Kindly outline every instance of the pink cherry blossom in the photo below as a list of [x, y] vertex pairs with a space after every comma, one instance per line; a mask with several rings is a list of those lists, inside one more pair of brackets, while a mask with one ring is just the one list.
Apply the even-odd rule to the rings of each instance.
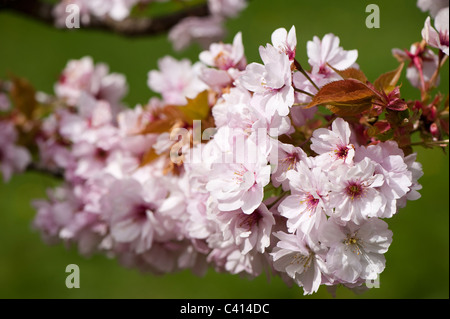
[[[104, 207], [108, 212], [108, 220], [110, 224], [112, 238], [119, 243], [130, 243], [131, 249], [137, 253], [141, 253], [151, 248], [158, 223], [158, 210], [167, 193], [163, 188], [154, 188], [152, 192], [146, 191], [146, 188], [137, 181], [130, 179], [118, 181], [112, 184], [107, 195], [104, 199]], [[153, 187], [149, 185], [145, 185], [148, 189]]]
[[[429, 82], [438, 67], [439, 59], [437, 55], [431, 50], [429, 48], [421, 49], [419, 44], [417, 43], [412, 45], [409, 51], [405, 50], [395, 49], [392, 50], [393, 54], [396, 58], [406, 62], [408, 62], [406, 77], [414, 87], [421, 88], [419, 87], [424, 86], [424, 82]], [[436, 81], [437, 86], [439, 82], [439, 76]], [[421, 81], [423, 76], [423, 82]]]
[[208, 0], [208, 6], [211, 12], [215, 15], [223, 16], [228, 17], [236, 17], [247, 5], [247, 1], [245, 0]]
[[319, 287], [322, 283], [327, 281], [325, 277], [327, 272], [325, 264], [325, 258], [327, 251], [326, 247], [320, 244], [314, 236], [305, 236], [301, 231], [294, 234], [289, 234], [282, 232], [278, 232], [274, 234], [279, 240], [276, 245], [271, 254], [275, 270], [287, 273], [288, 276], [294, 280], [296, 284], [303, 288], [305, 294], [311, 294], [317, 291]]
[[0, 111], [8, 111], [10, 109], [11, 105], [8, 97], [5, 93], [1, 92], [0, 93]]
[[213, 43], [209, 46], [209, 50], [202, 51], [199, 56], [200, 61], [209, 66], [217, 68], [221, 70], [229, 70], [230, 68], [234, 68], [238, 70], [244, 70], [246, 65], [246, 59], [244, 53], [244, 49], [242, 41], [242, 33], [238, 32], [235, 36], [232, 44], [217, 43]]
[[[218, 202], [218, 209], [225, 211], [229, 211], [241, 208], [245, 214], [251, 214], [262, 202], [264, 190], [262, 189], [270, 182], [270, 173], [271, 167], [267, 164], [267, 160], [263, 160], [264, 157], [257, 155], [255, 161], [244, 161], [240, 163], [236, 161], [227, 163], [216, 163], [212, 165], [212, 171], [210, 175], [210, 179], [206, 186], [207, 190], [211, 192], [211, 194]], [[254, 144], [250, 149], [256, 150]], [[253, 144], [249, 141], [248, 145]], [[256, 155], [253, 153], [252, 156]]]
[[424, 27], [422, 30], [422, 36], [425, 41], [431, 46], [439, 49], [443, 52], [448, 56], [449, 54], [449, 6], [440, 10], [436, 16], [434, 20], [434, 29], [431, 25], [431, 20], [429, 16], [426, 20]]
[[428, 11], [433, 18], [437, 15], [440, 10], [444, 8], [449, 6], [449, 1], [447, 0], [417, 0], [417, 6], [424, 12]]
[[251, 214], [247, 214], [240, 210], [225, 212], [218, 212], [214, 219], [218, 221], [222, 232], [224, 241], [229, 241], [239, 247], [243, 255], [254, 249], [263, 254], [268, 246], [269, 248], [272, 228], [275, 223], [275, 220], [272, 214], [263, 203], [259, 207], [254, 210]]
[[288, 55], [290, 61], [293, 61], [295, 58], [297, 42], [295, 26], [292, 26], [289, 32], [284, 28], [280, 28], [274, 31], [271, 36], [272, 43], [274, 47]]
[[359, 225], [350, 222], [344, 226], [339, 225], [334, 218], [330, 218], [324, 225], [320, 233], [319, 238], [320, 242], [329, 248], [326, 258], [326, 265], [328, 269], [337, 279], [347, 283], [352, 283], [356, 282], [360, 279], [375, 279], [385, 269], [385, 260], [384, 253], [386, 253], [392, 241], [392, 233], [388, 228], [388, 224], [378, 218], [371, 218]]
[[420, 163], [416, 161], [417, 154], [413, 153], [405, 157], [404, 160], [408, 168], [411, 173], [412, 183], [409, 192], [401, 198], [397, 200], [397, 207], [406, 207], [406, 200], [415, 200], [420, 199], [421, 195], [418, 191], [422, 189], [422, 185], [417, 182], [424, 174], [422, 167]]
[[224, 37], [225, 33], [223, 25], [224, 21], [223, 17], [218, 16], [197, 17], [193, 16], [191, 17], [186, 17], [175, 25], [170, 31], [168, 36], [170, 41], [171, 41], [175, 50], [179, 51], [184, 49], [194, 42], [199, 43], [204, 48], [205, 48], [212, 43], [220, 40]]
[[186, 104], [187, 102], [186, 98], [194, 98], [208, 87], [199, 78], [200, 64], [196, 64], [192, 65], [190, 61], [186, 59], [179, 61], [169, 56], [166, 56], [158, 61], [159, 71], [153, 70], [148, 73], [148, 86], [154, 91], [161, 94], [167, 104], [182, 105]]
[[330, 33], [324, 36], [322, 40], [316, 36], [314, 36], [313, 41], [307, 41], [307, 47], [308, 61], [312, 68], [312, 73], [319, 73], [329, 77], [339, 79], [339, 76], [327, 65], [329, 65], [336, 69], [341, 70], [354, 66], [358, 56], [357, 50], [344, 51], [346, 50], [339, 46], [341, 40], [336, 36]]
[[350, 143], [351, 130], [347, 122], [346, 122], [341, 118], [337, 118], [332, 124], [331, 130], [324, 128], [320, 128], [314, 131], [311, 140], [311, 149], [320, 155], [315, 159], [318, 163], [327, 166], [335, 162], [338, 164], [342, 163], [351, 164], [355, 153], [354, 145]]
[[95, 65], [91, 57], [87, 56], [77, 60], [70, 60], [61, 74], [58, 82], [55, 86], [55, 92], [57, 96], [66, 100], [71, 105], [77, 105], [80, 99], [83, 94], [88, 94], [94, 99], [107, 101], [113, 109], [117, 109], [120, 100], [126, 94], [128, 90], [125, 77], [121, 74], [115, 73], [109, 73], [109, 69], [107, 65], [102, 63]]
[[[165, 56], [158, 61], [158, 70], [149, 70], [147, 82], [150, 89], [161, 95], [133, 108], [125, 108], [122, 101], [127, 89], [125, 78], [89, 57], [68, 61], [55, 88], [56, 99], [50, 102], [55, 111], [39, 123], [35, 139], [39, 152], [38, 167], [62, 176], [64, 180], [61, 186], [48, 190], [48, 199], [32, 202], [37, 211], [33, 225], [48, 243], [62, 243], [68, 247], [75, 244], [83, 256], [100, 253], [117, 259], [121, 265], [156, 274], [161, 274], [189, 269], [201, 276], [211, 267], [217, 271], [253, 278], [264, 273], [280, 276], [287, 284], [301, 286], [306, 294], [313, 294], [322, 284], [333, 289], [338, 285], [360, 290], [365, 281], [375, 279], [385, 268], [385, 255], [392, 240], [392, 233], [381, 218], [390, 218], [410, 200], [419, 199], [423, 170], [414, 153], [406, 156], [395, 140], [381, 141], [367, 130], [372, 125], [385, 124], [387, 117], [369, 118], [365, 114], [342, 118], [320, 112], [320, 107], [304, 108], [323, 85], [343, 78], [336, 71], [356, 66], [357, 50], [343, 50], [336, 35], [328, 34], [307, 43], [308, 64], [304, 70], [296, 59], [297, 47], [296, 29], [277, 28], [271, 35], [271, 43], [258, 47], [262, 63], [247, 63], [241, 33], [237, 33], [231, 44], [209, 43], [222, 33], [224, 18], [234, 16], [248, 4], [243, 0], [208, 0], [211, 17], [189, 17], [170, 31], [176, 48], [183, 48], [191, 41], [198, 41], [205, 46], [197, 62]], [[35, 124], [10, 108], [8, 96], [0, 94], [0, 172], [5, 180], [25, 169], [32, 157], [22, 146], [16, 145], [23, 130]], [[408, 63], [407, 78], [418, 88], [431, 79], [440, 59], [431, 49], [414, 44], [409, 51], [392, 50], [397, 59]], [[97, 0], [91, 3], [79, 0], [89, 18], [124, 19], [134, 4], [147, 0]], [[190, 117], [194, 103], [186, 104], [202, 92], [207, 92], [209, 112], [198, 121]], [[431, 47], [435, 37], [445, 40], [441, 9], [435, 20], [436, 30], [431, 28], [429, 18], [424, 29]], [[423, 129], [423, 121], [437, 121], [438, 109], [420, 114], [416, 105], [411, 111], [419, 123], [413, 123], [413, 131]], [[434, 5], [420, 1], [422, 7], [434, 12]], [[44, 105], [47, 96], [40, 93], [37, 100]], [[184, 114], [173, 120], [170, 112]], [[9, 84], [5, 82], [2, 89], [8, 94]], [[180, 138], [187, 138], [181, 147]]]
[[255, 93], [255, 97], [259, 97], [258, 103], [262, 109], [266, 112], [267, 116], [273, 116], [276, 112], [282, 116], [286, 116], [289, 112], [289, 108], [294, 104], [294, 90], [292, 86], [292, 73], [290, 67], [290, 62], [288, 57], [284, 52], [280, 52], [269, 43], [265, 48], [261, 46], [259, 51], [264, 64], [252, 63], [248, 65], [244, 73], [239, 79], [241, 84], [247, 89]]
[[370, 145], [366, 147], [362, 146], [356, 151], [355, 161], [370, 159], [376, 164], [375, 173], [383, 176], [384, 182], [379, 189], [382, 193], [385, 200], [384, 207], [377, 216], [381, 218], [390, 218], [396, 213], [397, 209], [396, 200], [404, 196], [410, 191], [410, 187], [412, 184], [412, 173], [408, 170], [408, 166], [404, 160], [403, 150], [399, 149], [396, 142], [392, 141], [389, 141], [375, 145]]
[[270, 164], [274, 166], [271, 177], [272, 183], [275, 187], [280, 187], [278, 186], [283, 185], [283, 189], [287, 190], [288, 188], [289, 181], [287, 178], [287, 172], [291, 170], [295, 169], [300, 161], [307, 161], [307, 155], [300, 147], [296, 147], [290, 144], [282, 143], [280, 141], [276, 140], [272, 150], [276, 150], [276, 152], [272, 151], [270, 155]]
[[99, 17], [108, 16], [115, 20], [120, 21], [126, 18], [130, 13], [132, 7], [141, 0], [92, 0], [90, 1], [86, 1], [87, 6], [88, 6], [91, 13], [92, 14]]
[[339, 219], [342, 224], [350, 221], [359, 224], [370, 217], [377, 216], [384, 207], [386, 200], [379, 188], [384, 182], [384, 175], [375, 173], [376, 164], [368, 158], [365, 158], [353, 166], [341, 165], [328, 174], [330, 181], [332, 184], [332, 189], [329, 195], [329, 203], [330, 207], [334, 207], [334, 212], [329, 214]]
[[287, 218], [287, 225], [289, 232], [294, 233], [298, 228], [305, 234], [309, 234], [312, 229], [318, 229], [326, 219], [325, 211], [327, 210], [328, 194], [331, 189], [331, 185], [325, 173], [318, 167], [310, 169], [304, 162], [300, 162], [297, 166], [295, 170], [290, 170], [286, 173], [291, 191], [291, 195], [285, 198], [280, 204], [278, 208], [281, 215]]
[[4, 120], [0, 120], [0, 171], [2, 175], [4, 183], [5, 182], [9, 181], [13, 174], [23, 172], [31, 161], [31, 156], [29, 152], [26, 148], [15, 144], [18, 138], [18, 134], [14, 126], [11, 122]]

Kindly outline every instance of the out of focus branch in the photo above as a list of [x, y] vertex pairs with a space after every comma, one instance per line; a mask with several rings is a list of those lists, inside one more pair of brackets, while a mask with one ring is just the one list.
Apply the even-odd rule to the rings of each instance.
[[30, 163], [26, 169], [26, 171], [36, 172], [39, 173], [59, 179], [63, 179], [64, 177], [64, 175], [62, 171], [58, 171], [47, 169], [38, 165], [37, 164], [32, 162], [33, 163]]
[[[199, 5], [185, 8], [179, 11], [162, 16], [151, 18], [127, 18], [121, 21], [116, 21], [110, 18], [100, 19], [92, 16], [89, 25], [82, 25], [81, 28], [88, 30], [98, 30], [116, 33], [123, 36], [130, 37], [138, 37], [155, 35], [164, 33], [168, 31], [182, 19], [193, 16], [198, 17], [208, 16], [210, 14], [207, 3]], [[15, 0], [0, 0], [0, 11], [5, 10], [13, 11], [55, 27], [53, 12], [55, 5], [39, 0], [29, 0], [25, 1]]]

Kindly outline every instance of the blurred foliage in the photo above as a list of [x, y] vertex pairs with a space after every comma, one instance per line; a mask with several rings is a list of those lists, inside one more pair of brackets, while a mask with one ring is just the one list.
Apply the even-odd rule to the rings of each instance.
[[[288, 288], [280, 278], [268, 279], [264, 276], [251, 280], [226, 274], [219, 274], [210, 269], [206, 276], [199, 278], [188, 271], [162, 276], [154, 276], [123, 268], [115, 261], [102, 256], [95, 256], [89, 259], [79, 256], [75, 247], [67, 249], [61, 245], [50, 247], [42, 242], [39, 234], [30, 227], [35, 213], [29, 202], [34, 199], [45, 197], [45, 188], [57, 185], [58, 181], [36, 173], [27, 173], [13, 178], [7, 185], [0, 183], [0, 298], [287, 298], [303, 298], [302, 288], [294, 287]], [[241, 31], [248, 61], [259, 61], [258, 47], [270, 42], [270, 35], [276, 28], [296, 26], [298, 42], [297, 55], [302, 65], [307, 65], [306, 42], [316, 35], [320, 37], [330, 32], [340, 37], [342, 46], [347, 50], [357, 49], [359, 53], [358, 63], [371, 82], [381, 74], [394, 69], [398, 64], [391, 54], [391, 48], [409, 48], [412, 43], [422, 40], [420, 33], [427, 15], [419, 10], [413, 0], [381, 1], [342, 1], [254, 0], [240, 16], [227, 22], [228, 32], [225, 42], [230, 42], [236, 32]], [[166, 37], [128, 39], [98, 31], [52, 29], [39, 23], [8, 12], [0, 12], [0, 78], [6, 78], [9, 72], [28, 79], [37, 90], [52, 93], [59, 74], [69, 59], [78, 59], [86, 55], [92, 56], [95, 61], [109, 64], [111, 71], [126, 74], [130, 89], [125, 101], [131, 107], [139, 103], [146, 103], [153, 94], [146, 85], [148, 71], [157, 68], [157, 60], [165, 55], [171, 55], [196, 61], [201, 48], [194, 45], [184, 52], [174, 52]], [[414, 151], [419, 153], [417, 160], [423, 164], [424, 175], [419, 181], [423, 186], [421, 199], [410, 203], [393, 218], [387, 221], [394, 234], [394, 240], [386, 256], [386, 269], [381, 275], [379, 289], [372, 289], [359, 296], [341, 286], [337, 291], [337, 298], [449, 298], [449, 156], [440, 149], [426, 149], [417, 147]], [[65, 266], [72, 263], [80, 265], [81, 289], [67, 289], [65, 285]], [[366, 29], [365, 20], [368, 14], [365, 9], [370, 2], [380, 6], [381, 27], [377, 29]], [[419, 98], [419, 91], [412, 88], [403, 75], [402, 97]], [[441, 87], [448, 93], [448, 62], [441, 76]], [[304, 298], [332, 298], [324, 286], [316, 294]]]

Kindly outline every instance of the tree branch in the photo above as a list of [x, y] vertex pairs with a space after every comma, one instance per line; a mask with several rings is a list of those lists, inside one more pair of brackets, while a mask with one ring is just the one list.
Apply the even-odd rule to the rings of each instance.
[[56, 171], [48, 169], [45, 168], [40, 166], [33, 162], [27, 166], [26, 171], [36, 172], [39, 173], [59, 179], [64, 179], [64, 173], [61, 171]]
[[[97, 30], [116, 33], [122, 36], [131, 37], [141, 37], [162, 34], [168, 31], [180, 21], [185, 18], [193, 16], [198, 17], [204, 17], [210, 14], [207, 3], [199, 5], [185, 8], [183, 10], [172, 13], [166, 15], [153, 18], [127, 18], [121, 21], [116, 21], [110, 18], [101, 19], [91, 16], [90, 24], [81, 26], [82, 29], [91, 30]], [[0, 0], [0, 10], [9, 10], [44, 23], [48, 25], [55, 26], [55, 20], [53, 14], [54, 5], [49, 3], [38, 0], [29, 0], [25, 1], [11, 0]]]

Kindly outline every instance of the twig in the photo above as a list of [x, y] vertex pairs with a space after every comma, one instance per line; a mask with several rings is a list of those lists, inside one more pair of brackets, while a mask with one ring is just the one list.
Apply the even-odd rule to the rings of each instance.
[[[95, 17], [91, 17], [90, 24], [81, 26], [83, 29], [92, 30], [97, 30], [116, 33], [122, 36], [131, 37], [140, 37], [161, 34], [167, 32], [181, 20], [187, 17], [193, 16], [200, 17], [208, 16], [210, 14], [207, 3], [199, 5], [185, 8], [179, 11], [162, 16], [153, 18], [127, 18], [121, 21], [116, 21], [109, 18], [103, 19], [99, 19]], [[15, 0], [0, 0], [0, 10], [8, 10], [19, 13], [51, 26], [55, 26], [55, 20], [53, 14], [54, 5], [49, 3], [38, 0], [19, 1]], [[70, 30], [64, 28], [62, 30]]]
[[30, 163], [26, 169], [26, 171], [38, 172], [39, 173], [46, 175], [51, 176], [58, 179], [63, 179], [64, 177], [64, 176], [63, 172], [59, 171], [56, 171], [44, 168], [39, 166], [35, 163]]

